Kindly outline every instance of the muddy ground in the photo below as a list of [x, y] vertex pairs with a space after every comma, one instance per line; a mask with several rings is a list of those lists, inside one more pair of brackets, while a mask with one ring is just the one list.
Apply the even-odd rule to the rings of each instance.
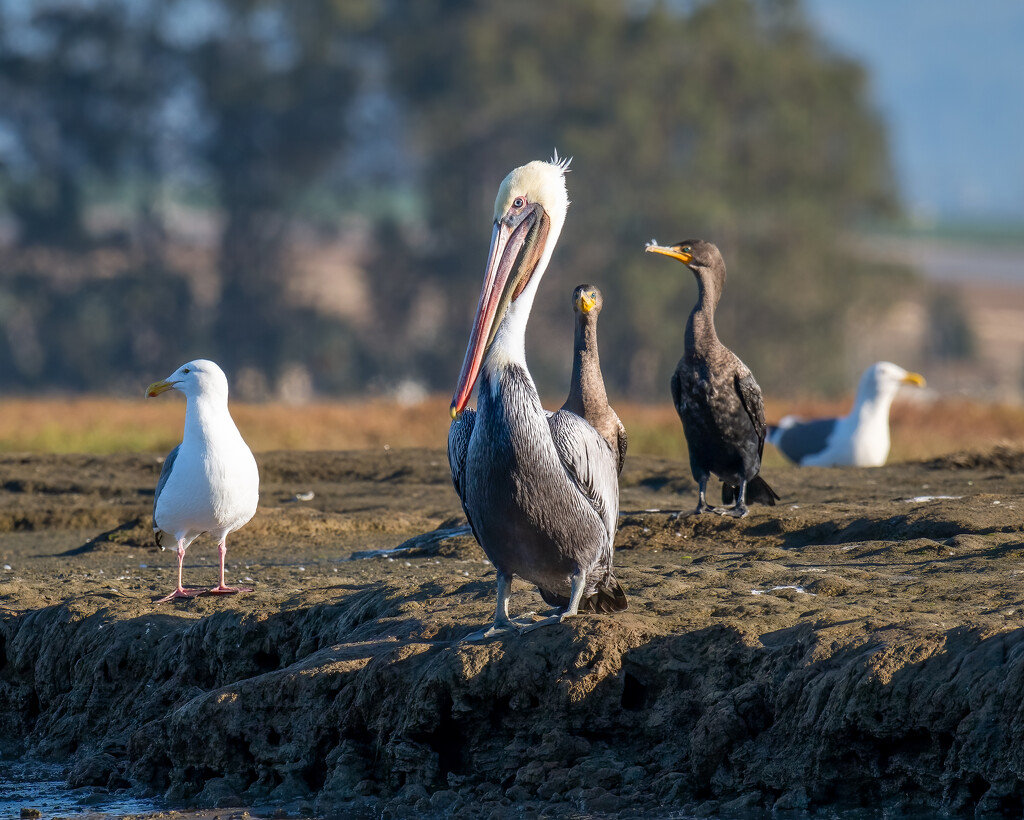
[[[329, 816], [654, 816], [677, 810], [700, 815], [825, 812], [849, 806], [939, 810], [958, 816], [1021, 816], [1024, 806], [1024, 452], [1007, 449], [876, 469], [774, 469], [766, 476], [785, 500], [774, 509], [757, 506], [746, 520], [671, 515], [695, 506], [695, 488], [682, 461], [630, 456], [623, 474], [617, 566], [631, 609], [481, 644], [458, 642], [493, 616], [494, 573], [470, 535], [418, 539], [405, 554], [351, 560], [355, 552], [393, 548], [421, 534], [463, 522], [442, 450], [263, 453], [261, 507], [254, 521], [229, 540], [229, 580], [253, 587], [253, 593], [153, 604], [174, 586], [175, 555], [153, 547], [148, 514], [160, 465], [157, 456], [0, 456], [0, 752], [66, 763], [68, 785], [154, 795], [201, 807], [264, 806]], [[214, 584], [216, 546], [202, 538], [187, 553], [186, 584]], [[545, 610], [532, 586], [516, 582], [512, 614]]]

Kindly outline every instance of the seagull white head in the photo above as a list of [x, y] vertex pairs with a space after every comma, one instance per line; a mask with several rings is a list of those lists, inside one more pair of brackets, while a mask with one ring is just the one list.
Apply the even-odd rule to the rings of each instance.
[[226, 376], [216, 363], [205, 359], [197, 359], [186, 363], [165, 379], [151, 384], [146, 391], [146, 397], [153, 397], [172, 389], [180, 391], [189, 399], [201, 396], [208, 397], [222, 397], [226, 403], [228, 392], [228, 384]]
[[897, 392], [900, 386], [905, 384], [923, 388], [926, 384], [923, 376], [914, 372], [910, 372], [895, 364], [885, 361], [880, 361], [868, 368], [862, 376], [858, 390], [858, 395], [866, 398], [883, 397], [891, 401]]

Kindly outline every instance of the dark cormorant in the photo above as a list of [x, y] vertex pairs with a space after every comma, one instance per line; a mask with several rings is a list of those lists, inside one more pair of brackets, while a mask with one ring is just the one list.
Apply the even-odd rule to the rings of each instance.
[[726, 267], [718, 248], [712, 243], [700, 240], [688, 240], [669, 247], [650, 242], [645, 250], [678, 259], [694, 273], [698, 286], [698, 298], [686, 324], [684, 354], [678, 364], [671, 383], [673, 400], [682, 423], [688, 446], [691, 470], [699, 488], [699, 501], [695, 513], [718, 511], [708, 505], [705, 496], [707, 482], [712, 472], [721, 479], [723, 503], [734, 505], [723, 513], [741, 517], [747, 514], [747, 501], [773, 505], [779, 497], [758, 474], [767, 429], [761, 392], [751, 372], [736, 355], [721, 343], [715, 332], [714, 315], [726, 279]]

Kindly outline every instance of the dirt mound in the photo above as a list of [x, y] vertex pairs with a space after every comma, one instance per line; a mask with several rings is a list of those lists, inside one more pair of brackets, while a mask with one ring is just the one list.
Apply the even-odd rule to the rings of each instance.
[[[269, 803], [330, 816], [522, 816], [527, 812], [629, 817], [671, 810], [707, 814], [837, 809], [845, 806], [1021, 816], [1024, 790], [1016, 765], [1024, 751], [1019, 705], [1024, 676], [1019, 573], [1024, 554], [1020, 506], [1024, 477], [995, 465], [940, 469], [932, 463], [863, 470], [783, 469], [771, 477], [788, 502], [773, 509], [754, 507], [749, 519], [674, 514], [696, 503], [685, 464], [631, 457], [623, 481], [616, 573], [631, 599], [628, 613], [591, 617], [479, 645], [459, 641], [494, 615], [494, 572], [466, 532], [440, 450], [374, 453], [268, 454], [260, 458], [264, 479], [259, 516], [229, 542], [229, 576], [255, 588], [250, 594], [153, 605], [174, 584], [175, 557], [143, 545], [158, 462], [153, 458], [4, 457], [19, 488], [0, 494], [0, 511], [52, 522], [6, 533], [0, 547], [0, 680], [0, 746], [65, 763], [72, 787], [156, 794], [208, 807]], [[201, 539], [187, 553], [186, 583], [213, 584], [216, 550]], [[544, 608], [535, 590], [517, 581], [511, 603], [513, 616]], [[84, 526], [68, 510], [103, 510], [121, 524]]]
[[1014, 444], [1003, 444], [983, 452], [967, 451], [954, 453], [926, 461], [924, 464], [930, 468], [944, 470], [952, 469], [995, 470], [1018, 473], [1024, 472], [1024, 447]]

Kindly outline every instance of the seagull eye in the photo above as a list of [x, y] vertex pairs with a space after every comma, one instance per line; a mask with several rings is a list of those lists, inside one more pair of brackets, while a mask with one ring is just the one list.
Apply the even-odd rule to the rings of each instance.
[[524, 207], [525, 203], [525, 199], [521, 197], [516, 197], [513, 202], [513, 207], [520, 208]]
[[190, 369], [188, 368], [183, 368], [182, 372], [187, 375], [190, 371]]

